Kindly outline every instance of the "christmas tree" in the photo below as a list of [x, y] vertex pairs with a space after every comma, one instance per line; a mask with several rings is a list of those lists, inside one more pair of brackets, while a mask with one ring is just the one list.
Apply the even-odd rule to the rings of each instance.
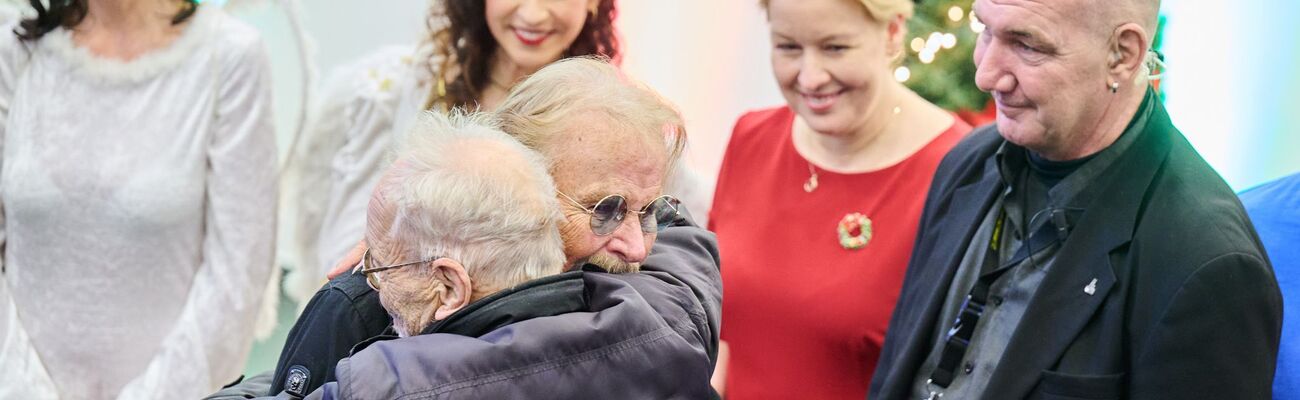
[[972, 60], [972, 54], [978, 33], [984, 28], [970, 11], [973, 0], [925, 0], [917, 3], [915, 13], [909, 24], [909, 37], [905, 43], [905, 57], [902, 63], [895, 71], [895, 77], [921, 96], [941, 107], [954, 111], [983, 111], [991, 98], [975, 86], [975, 66]]

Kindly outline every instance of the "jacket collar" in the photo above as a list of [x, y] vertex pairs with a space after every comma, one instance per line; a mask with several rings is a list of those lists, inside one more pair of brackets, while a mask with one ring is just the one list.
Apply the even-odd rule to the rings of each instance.
[[[1145, 201], [1146, 192], [1160, 166], [1168, 155], [1173, 136], [1178, 135], [1159, 99], [1153, 99], [1148, 119], [1129, 149], [1097, 176], [1089, 189], [1101, 194], [1084, 206], [1089, 210], [1081, 214], [1071, 235], [1058, 254], [1056, 263], [1044, 278], [1022, 320], [986, 390], [990, 398], [1023, 398], [1040, 377], [1037, 372], [1053, 366], [1116, 285], [1116, 275], [1110, 254], [1130, 242]], [[890, 337], [902, 340], [880, 393], [883, 398], [907, 398], [920, 366], [935, 344], [935, 325], [950, 321], [938, 321], [946, 294], [967, 247], [1004, 186], [997, 165], [996, 150], [1005, 143], [1005, 139], [997, 138], [981, 144], [969, 163], [956, 165], [956, 176], [948, 199], [934, 203], [935, 209], [926, 208], [926, 223], [907, 277], [909, 283], [900, 295], [894, 321], [908, 321], [891, 327]], [[898, 315], [916, 315], [915, 319], [898, 319]], [[1097, 278], [1090, 295], [1084, 291]]]
[[918, 315], [914, 323], [897, 324], [892, 322], [890, 337], [903, 340], [898, 357], [891, 368], [885, 371], [889, 385], [882, 388], [881, 397], [889, 399], [910, 398], [911, 386], [922, 363], [933, 348], [935, 341], [933, 334], [936, 324], [949, 322], [938, 321], [947, 292], [965, 250], [965, 243], [970, 243], [982, 219], [994, 203], [996, 195], [1003, 187], [992, 149], [976, 155], [983, 159], [982, 167], [972, 168], [959, 175], [949, 201], [939, 202], [936, 210], [925, 210], [926, 214], [936, 215], [933, 225], [922, 229], [926, 236], [918, 237], [918, 249], [913, 254], [906, 280], [910, 282], [900, 295], [893, 320], [897, 321], [899, 316]]
[[1116, 282], [1116, 266], [1111, 261], [1113, 252], [1126, 246], [1132, 239], [1141, 211], [1145, 207], [1147, 191], [1158, 169], [1165, 161], [1171, 146], [1171, 136], [1176, 133], [1162, 104], [1154, 100], [1145, 125], [1131, 146], [1089, 184], [1089, 190], [1103, 195], [1093, 196], [1067, 241], [1062, 245], [1055, 262], [1035, 293], [985, 392], [1000, 398], [1021, 398], [1026, 396], [1040, 378], [1038, 371], [1049, 369], [1055, 364], [1109, 295]]
[[446, 333], [475, 337], [485, 334], [503, 326], [533, 318], [556, 315], [586, 310], [587, 306], [584, 290], [583, 272], [575, 271], [533, 280], [476, 301], [441, 321], [436, 322], [427, 327], [421, 334]]
[[[445, 333], [473, 337], [477, 337], [507, 325], [535, 318], [587, 310], [583, 271], [574, 271], [532, 280], [475, 301], [443, 320], [434, 322], [424, 329], [420, 334]], [[355, 354], [372, 344], [380, 341], [398, 339], [397, 335], [387, 333], [368, 339], [353, 347], [351, 353]]]

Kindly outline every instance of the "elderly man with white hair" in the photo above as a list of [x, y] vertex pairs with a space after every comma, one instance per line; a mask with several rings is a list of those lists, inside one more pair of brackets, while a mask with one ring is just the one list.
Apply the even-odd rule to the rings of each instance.
[[[678, 331], [692, 321], [688, 313], [656, 310], [636, 279], [611, 274], [576, 271], [562, 273], [565, 262], [559, 225], [564, 220], [546, 164], [539, 155], [493, 127], [486, 115], [445, 117], [430, 113], [418, 126], [374, 191], [367, 214], [366, 238], [369, 245], [356, 272], [366, 277], [392, 318], [394, 331], [405, 340], [381, 336], [362, 344], [337, 366], [338, 382], [329, 382], [309, 395], [308, 399], [453, 398], [697, 398], [708, 396], [709, 358]], [[298, 397], [287, 390], [280, 398]]]
[[1152, 50], [1159, 0], [975, 0], [973, 11], [986, 26], [975, 47], [976, 85], [992, 94], [997, 106], [997, 124], [978, 129], [949, 153], [937, 171], [925, 205], [913, 255], [869, 393], [871, 399], [1268, 399], [1280, 335], [1282, 304], [1274, 275], [1256, 232], [1236, 196], [1179, 132], [1150, 83], [1152, 68], [1160, 63]]
[[375, 187], [367, 212], [366, 239], [369, 246], [358, 269], [378, 291], [381, 303], [393, 319], [393, 329], [402, 337], [419, 334], [434, 321], [443, 320], [473, 301], [528, 281], [562, 272], [563, 256], [558, 226], [561, 217], [553, 183], [540, 156], [492, 126], [485, 115], [448, 117], [429, 113], [417, 125], [400, 154]]
[[[444, 335], [421, 335], [452, 325], [474, 305], [439, 322], [420, 327], [439, 316], [436, 309], [421, 308], [390, 318], [384, 271], [377, 276], [356, 271], [339, 275], [317, 292], [288, 336], [268, 392], [304, 396], [329, 381], [345, 393], [407, 393], [420, 387], [439, 394], [447, 381], [438, 375], [412, 374], [417, 370], [441, 371], [447, 358], [467, 357], [501, 363], [474, 367], [479, 371], [495, 371], [510, 384], [482, 386], [511, 390], [454, 394], [458, 397], [482, 395], [493, 398], [547, 397], [610, 398], [696, 398], [712, 396], [708, 381], [717, 353], [721, 292], [716, 238], [695, 224], [672, 196], [663, 192], [663, 182], [686, 142], [680, 114], [656, 93], [602, 60], [579, 58], [552, 63], [516, 86], [498, 109], [491, 113], [501, 129], [545, 158], [556, 189], [551, 193], [560, 206], [561, 269], [580, 275], [586, 311], [519, 322], [472, 340], [447, 347]], [[409, 254], [399, 258], [377, 244], [364, 258], [360, 251], [339, 265], [390, 266], [441, 254]], [[268, 393], [260, 376], [221, 395]], [[403, 330], [415, 337], [366, 346], [372, 337]], [[553, 362], [542, 367], [521, 362], [519, 355]], [[550, 370], [591, 378], [578, 382], [555, 376]], [[580, 357], [568, 352], [582, 349], [593, 350]], [[462, 300], [456, 296], [441, 295], [440, 301]], [[365, 281], [378, 279], [378, 293]], [[429, 232], [459, 227], [443, 225]], [[625, 323], [638, 329], [613, 328]], [[508, 287], [492, 282], [494, 291]]]

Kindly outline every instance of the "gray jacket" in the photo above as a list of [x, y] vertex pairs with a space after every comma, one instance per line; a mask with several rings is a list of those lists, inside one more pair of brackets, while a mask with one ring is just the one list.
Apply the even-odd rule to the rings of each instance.
[[[506, 399], [520, 398], [663, 399], [695, 399], [712, 397], [708, 381], [712, 365], [704, 349], [709, 337], [688, 311], [671, 304], [653, 305], [650, 299], [690, 299], [686, 288], [648, 284], [652, 276], [577, 272], [568, 274], [581, 280], [576, 294], [586, 302], [586, 311], [534, 318], [509, 324], [477, 337], [437, 332], [404, 339], [377, 342], [339, 363], [335, 370], [339, 381], [328, 383], [306, 398], [311, 399], [430, 399], [475, 398]], [[509, 295], [496, 301], [512, 302]], [[502, 318], [493, 314], [486, 319]]]
[[[484, 333], [443, 323], [431, 327], [431, 333], [408, 338], [373, 342], [336, 366], [337, 382], [331, 382], [309, 395], [308, 399], [576, 398], [661, 399], [716, 398], [708, 382], [717, 355], [721, 293], [718, 252], [714, 235], [682, 219], [659, 233], [655, 249], [643, 264], [641, 274], [609, 274], [588, 268], [585, 272], [564, 274], [579, 279], [581, 310], [548, 316], [531, 317], [493, 305], [468, 308], [454, 318], [497, 321]], [[489, 303], [502, 304], [527, 297], [516, 289], [489, 298]], [[286, 392], [276, 398], [293, 399]]]

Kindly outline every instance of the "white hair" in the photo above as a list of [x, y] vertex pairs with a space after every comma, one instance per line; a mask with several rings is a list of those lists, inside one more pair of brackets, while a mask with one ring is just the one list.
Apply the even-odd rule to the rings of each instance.
[[[501, 131], [487, 114], [466, 114], [456, 111], [449, 115], [427, 111], [399, 149], [393, 165], [377, 185], [368, 210], [366, 239], [372, 254], [388, 265], [444, 257], [458, 261], [464, 266], [474, 285], [475, 294], [486, 294], [533, 279], [561, 272], [565, 258], [558, 225], [562, 218], [555, 195], [555, 187], [543, 158]], [[410, 296], [423, 300], [409, 306], [426, 308], [438, 295], [428, 294], [443, 289], [423, 283], [415, 287], [401, 285], [398, 281], [408, 278], [428, 278], [431, 271], [424, 265], [382, 272], [381, 295]], [[393, 284], [411, 293], [390, 293], [388, 283]]]

